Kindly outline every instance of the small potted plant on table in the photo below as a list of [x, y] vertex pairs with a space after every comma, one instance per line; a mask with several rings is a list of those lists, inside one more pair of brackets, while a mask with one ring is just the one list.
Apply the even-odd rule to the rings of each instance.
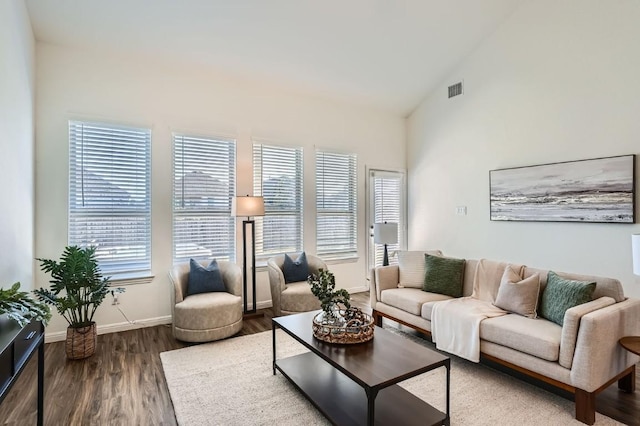
[[[96, 325], [93, 319], [96, 310], [110, 291], [109, 285], [110, 279], [102, 276], [95, 254], [95, 247], [82, 248], [75, 246], [67, 246], [64, 251], [59, 261], [47, 259], [39, 259], [43, 271], [51, 275], [50, 289], [39, 288], [33, 291], [40, 300], [55, 307], [68, 323], [65, 351], [68, 359], [81, 359], [89, 357], [95, 353], [97, 338]], [[117, 288], [112, 291], [121, 292], [125, 289]]]
[[315, 337], [326, 342], [347, 344], [365, 342], [373, 338], [374, 326], [372, 317], [364, 313], [358, 308], [350, 306], [350, 295], [346, 289], [335, 290], [335, 277], [331, 271], [320, 269], [317, 274], [313, 274], [308, 277], [308, 281], [311, 286], [312, 294], [318, 298], [321, 304], [322, 311], [313, 318], [313, 332]]

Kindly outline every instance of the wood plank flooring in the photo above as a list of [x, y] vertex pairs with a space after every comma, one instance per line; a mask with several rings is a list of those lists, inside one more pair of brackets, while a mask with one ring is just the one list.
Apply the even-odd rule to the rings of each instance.
[[[175, 417], [161, 365], [159, 354], [165, 351], [181, 348], [188, 345], [173, 339], [170, 326], [158, 326], [124, 332], [99, 335], [96, 355], [84, 361], [72, 361], [65, 359], [63, 342], [48, 343], [45, 350], [45, 425], [176, 425]], [[0, 425], [36, 425], [36, 392], [37, 358], [35, 355], [0, 407]], [[626, 424], [640, 426], [640, 389], [634, 394], [619, 392], [614, 384], [597, 397], [598, 411]], [[239, 335], [253, 334], [271, 329], [271, 310], [265, 308], [263, 317], [245, 319], [244, 326]], [[368, 292], [352, 295], [353, 304], [370, 312]], [[638, 382], [640, 385], [640, 368], [638, 368]], [[402, 329], [411, 332], [407, 327]]]

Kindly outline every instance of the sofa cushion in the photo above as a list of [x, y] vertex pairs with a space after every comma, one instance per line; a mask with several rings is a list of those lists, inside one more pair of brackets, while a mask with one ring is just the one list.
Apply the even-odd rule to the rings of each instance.
[[322, 308], [320, 302], [311, 292], [311, 287], [309, 283], [305, 281], [301, 281], [299, 282], [291, 283], [287, 284], [285, 289], [281, 293], [281, 300], [280, 302], [281, 310], [291, 312], [306, 312]]
[[505, 269], [494, 305], [507, 311], [531, 318], [536, 318], [537, 314], [536, 310], [538, 303], [540, 283], [539, 275], [536, 274], [523, 280], [510, 264]]
[[549, 271], [547, 279], [547, 285], [542, 295], [540, 312], [541, 316], [562, 326], [564, 320], [565, 312], [572, 307], [591, 301], [596, 282], [591, 282], [571, 280], [562, 278], [552, 271]]
[[[566, 279], [591, 282], [595, 280], [596, 286], [592, 297], [594, 300], [602, 297], [611, 297], [617, 302], [621, 302], [626, 299], [623, 287], [619, 280], [612, 278], [561, 272], [556, 272], [558, 276]], [[548, 270], [538, 269], [539, 268], [526, 267], [523, 276], [525, 278], [536, 273], [540, 273], [541, 285], [541, 292], [543, 292], [546, 286], [547, 280]]]
[[310, 269], [307, 260], [305, 252], [302, 252], [294, 262], [288, 254], [284, 255], [283, 265], [282, 269], [286, 285], [293, 282], [306, 281], [310, 273]]
[[445, 300], [453, 299], [452, 297], [445, 295], [434, 293], [428, 293], [433, 295], [433, 300], [426, 302], [422, 305], [421, 312], [421, 317], [430, 321], [431, 321], [432, 313], [434, 304], [440, 301]]
[[480, 323], [480, 338], [484, 340], [504, 346], [549, 361], [558, 361], [559, 356], [562, 327], [550, 321], [540, 318], [535, 319], [513, 314], [509, 314], [504, 316], [485, 319]]
[[381, 301], [384, 303], [397, 308], [414, 315], [421, 315], [421, 309], [423, 304], [427, 302], [447, 299], [451, 298], [440, 294], [425, 292], [419, 289], [407, 288], [398, 288], [394, 289], [388, 289], [381, 292]]
[[425, 259], [426, 269], [423, 288], [425, 292], [437, 293], [447, 295], [453, 297], [458, 297], [462, 296], [462, 290], [465, 266], [465, 260], [453, 258], [435, 256], [425, 253]]
[[211, 292], [226, 292], [226, 288], [216, 259], [213, 259], [206, 268], [197, 261], [193, 259], [190, 259], [190, 270], [187, 285], [187, 295], [192, 295]]
[[436, 256], [442, 256], [442, 252], [438, 250], [431, 250], [426, 252], [420, 251], [399, 251], [397, 255], [398, 256], [399, 276], [398, 287], [405, 287], [421, 289], [424, 285], [425, 269], [425, 261], [424, 254], [427, 253]]
[[[486, 301], [490, 303], [494, 303], [506, 268], [510, 264], [506, 262], [502, 262], [485, 259], [480, 259], [476, 268], [475, 275], [473, 279], [473, 288], [472, 297], [481, 300]], [[521, 265], [511, 265], [518, 276], [522, 276], [522, 271], [524, 267]]]

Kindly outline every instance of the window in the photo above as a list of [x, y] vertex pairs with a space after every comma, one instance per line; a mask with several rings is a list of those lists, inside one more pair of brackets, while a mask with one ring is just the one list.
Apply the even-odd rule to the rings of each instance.
[[299, 251], [303, 250], [303, 163], [302, 148], [283, 147], [254, 143], [253, 150], [254, 184], [254, 195], [263, 195], [265, 203], [265, 216], [256, 218], [256, 255], [264, 258], [281, 253]]
[[[386, 222], [398, 224], [398, 244], [388, 244], [389, 260], [390, 264], [397, 263], [397, 257], [392, 255], [396, 251], [406, 247], [405, 226], [405, 178], [403, 172], [378, 170], [370, 169], [368, 173], [369, 179], [369, 225]], [[369, 267], [381, 266], [383, 262], [384, 246], [381, 244], [373, 244], [373, 238], [370, 238], [369, 261]]]
[[235, 218], [231, 217], [231, 200], [235, 193], [235, 140], [215, 138], [205, 138], [174, 134], [173, 177], [173, 255], [174, 263], [186, 262], [190, 259], [205, 259], [214, 257], [218, 259], [235, 260]]
[[357, 188], [356, 155], [316, 151], [316, 206], [317, 212], [316, 231], [317, 253], [325, 258], [338, 258], [353, 257], [357, 255]]
[[69, 245], [96, 246], [96, 256], [103, 273], [107, 275], [140, 273], [151, 270], [151, 217], [150, 194], [150, 161], [151, 133], [149, 129], [132, 128], [107, 124], [69, 121], [70, 152], [69, 197]]

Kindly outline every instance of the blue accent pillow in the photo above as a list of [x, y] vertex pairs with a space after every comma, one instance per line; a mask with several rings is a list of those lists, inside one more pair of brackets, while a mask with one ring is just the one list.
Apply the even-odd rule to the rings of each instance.
[[193, 259], [190, 259], [190, 269], [187, 288], [187, 295], [211, 292], [225, 292], [226, 288], [224, 284], [217, 260], [213, 259], [209, 265], [205, 268], [197, 261]]
[[310, 273], [309, 267], [306, 256], [306, 252], [302, 252], [299, 256], [295, 261], [290, 258], [287, 254], [284, 255], [283, 272], [286, 284], [294, 282], [306, 281]]

